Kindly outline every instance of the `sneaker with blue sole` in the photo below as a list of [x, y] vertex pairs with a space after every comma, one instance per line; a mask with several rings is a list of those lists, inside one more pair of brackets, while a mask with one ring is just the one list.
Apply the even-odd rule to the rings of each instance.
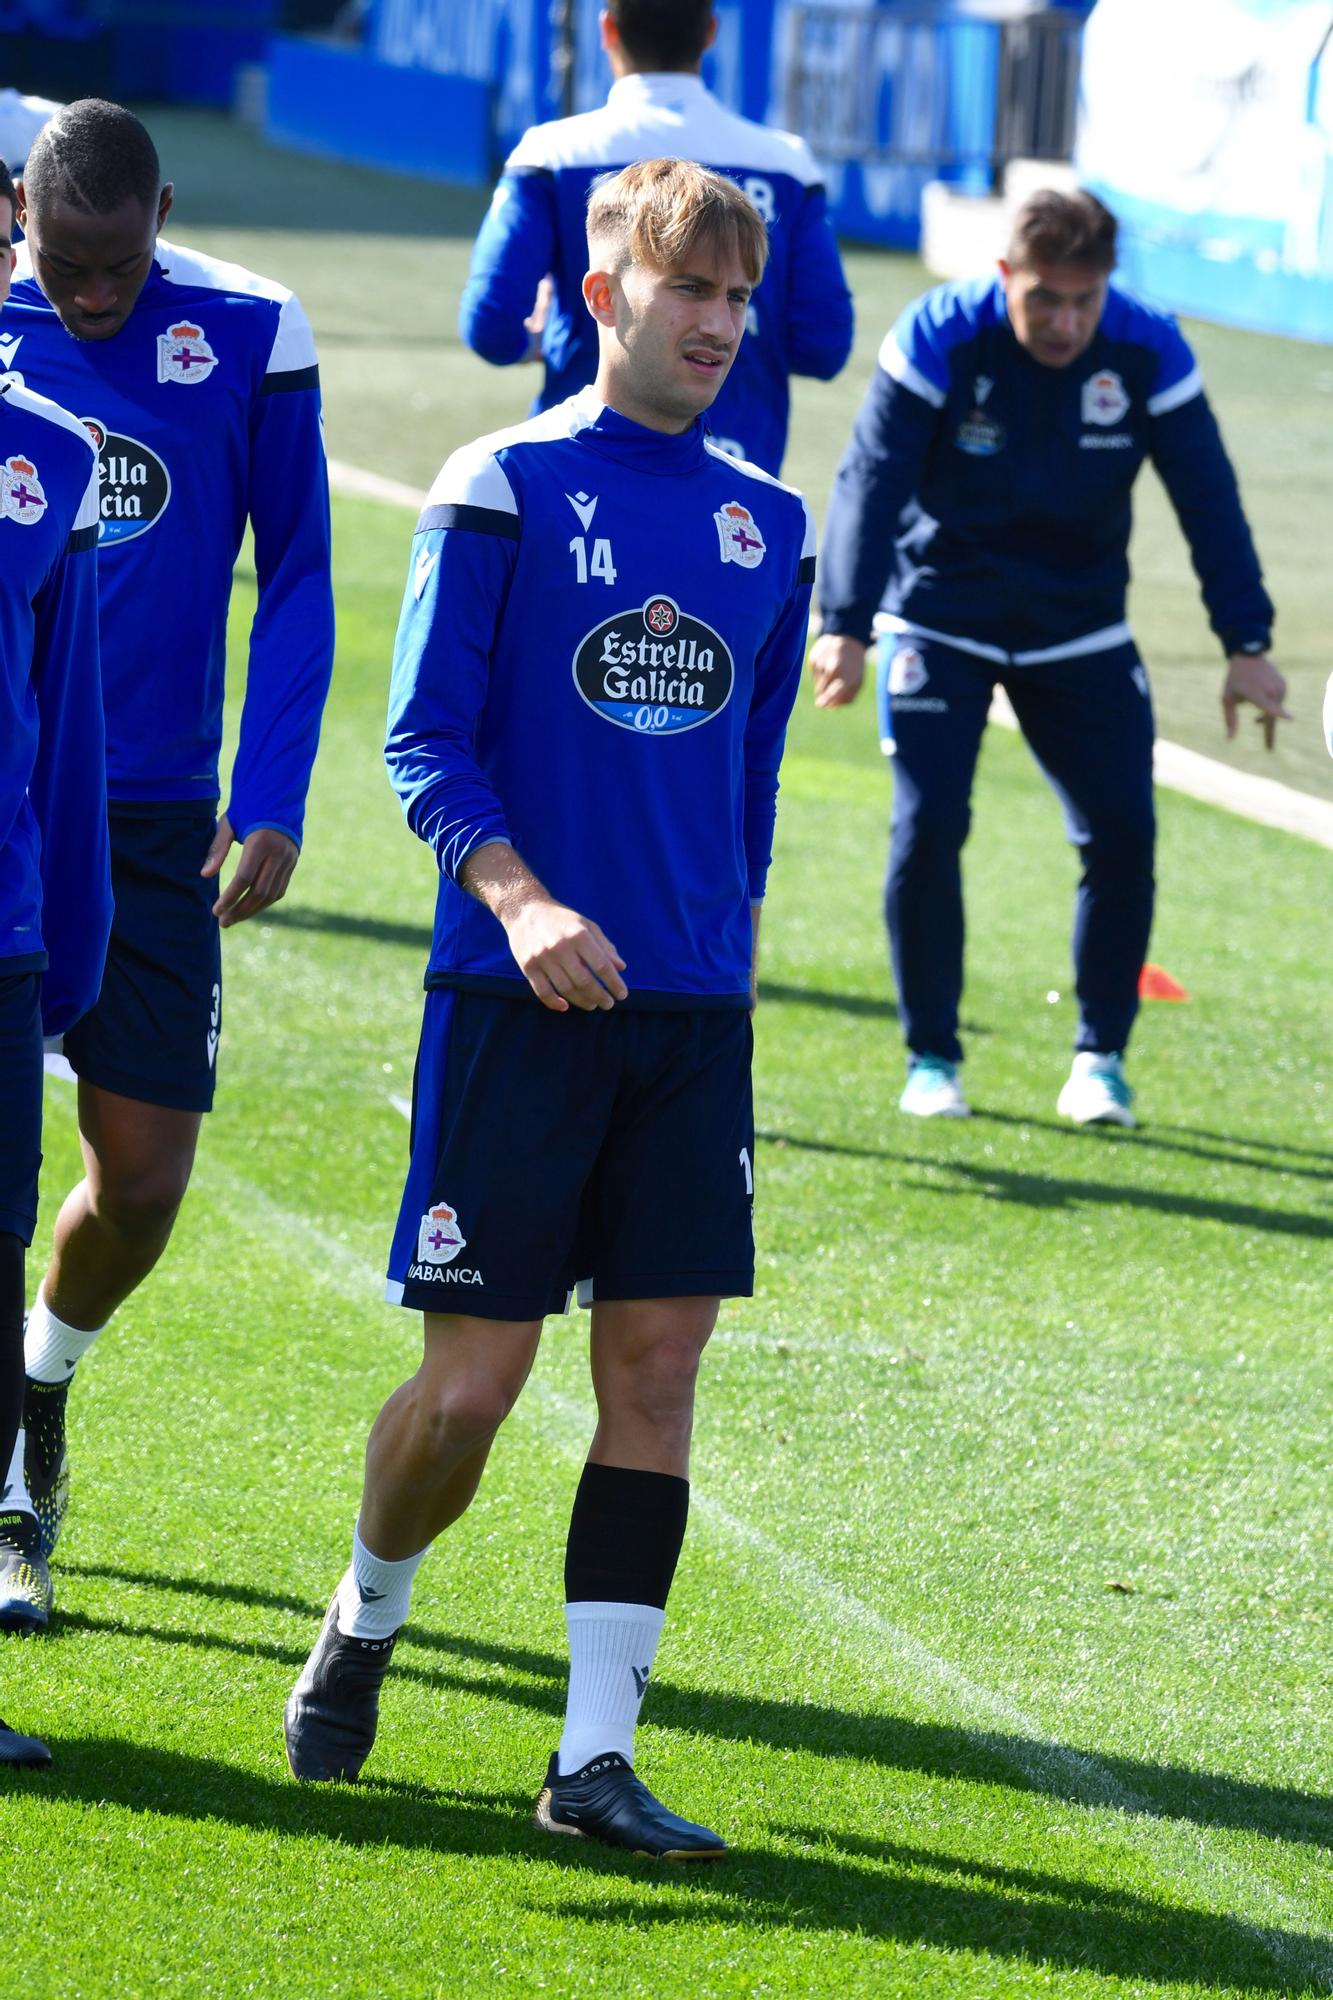
[[46, 1632], [53, 1604], [53, 1591], [49, 1569], [40, 1545], [40, 1532], [35, 1517], [24, 1510], [0, 1514], [0, 1633], [31, 1635]]
[[554, 1754], [534, 1811], [534, 1825], [546, 1833], [588, 1839], [651, 1859], [688, 1862], [721, 1860], [729, 1853], [726, 1844], [714, 1831], [669, 1812], [636, 1776], [632, 1764], [618, 1752], [609, 1752], [590, 1761], [578, 1771], [562, 1777]]
[[900, 1111], [923, 1118], [936, 1117], [967, 1118], [971, 1113], [959, 1077], [960, 1065], [944, 1058], [922, 1053], [911, 1058], [906, 1084], [899, 1100]]
[[1057, 1100], [1057, 1113], [1081, 1126], [1096, 1124], [1111, 1124], [1131, 1130], [1137, 1123], [1132, 1108], [1134, 1093], [1125, 1078], [1121, 1054], [1082, 1051], [1075, 1055], [1070, 1074]]

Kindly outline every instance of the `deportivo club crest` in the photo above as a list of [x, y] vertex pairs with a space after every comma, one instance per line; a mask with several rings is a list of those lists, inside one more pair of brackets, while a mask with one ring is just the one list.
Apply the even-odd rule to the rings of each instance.
[[734, 662], [725, 640], [711, 627], [683, 612], [675, 600], [659, 593], [636, 609], [619, 611], [599, 623], [578, 645], [573, 660], [573, 678], [583, 700], [604, 719], [641, 734], [677, 733], [709, 721], [728, 705], [735, 679]]
[[1119, 375], [1114, 370], [1100, 370], [1086, 381], [1082, 390], [1082, 417], [1084, 423], [1110, 426], [1120, 421], [1130, 409], [1130, 398]]
[[20, 456], [8, 458], [0, 469], [0, 512], [7, 518], [21, 525], [33, 525], [42, 518], [48, 503], [32, 462]]
[[900, 646], [892, 657], [888, 678], [888, 688], [891, 695], [910, 696], [916, 693], [927, 683], [929, 676], [920, 652], [912, 646]]
[[766, 549], [760, 530], [749, 511], [739, 503], [725, 503], [713, 516], [719, 536], [721, 558], [723, 562], [734, 562], [747, 569], [754, 569], [762, 562]]
[[418, 1262], [438, 1266], [451, 1262], [465, 1246], [465, 1239], [458, 1225], [456, 1212], [444, 1202], [431, 1208], [421, 1219], [418, 1236]]
[[218, 358], [209, 345], [200, 326], [189, 322], [181, 322], [168, 329], [167, 333], [158, 337], [157, 379], [160, 383], [171, 382], [193, 384], [205, 380], [217, 364]]

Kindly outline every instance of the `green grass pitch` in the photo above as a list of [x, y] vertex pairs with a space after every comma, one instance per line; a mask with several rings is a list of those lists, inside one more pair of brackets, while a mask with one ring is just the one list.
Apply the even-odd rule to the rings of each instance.
[[[685, 1875], [535, 1834], [526, 1820], [562, 1711], [560, 1567], [568, 1505], [591, 1423], [581, 1316], [555, 1322], [473, 1511], [424, 1566], [367, 1776], [356, 1788], [298, 1789], [284, 1766], [279, 1713], [346, 1555], [369, 1419], [415, 1358], [413, 1319], [378, 1302], [382, 1261], [399, 1188], [431, 894], [431, 863], [403, 827], [379, 759], [387, 664], [411, 525], [404, 511], [342, 500], [335, 507], [341, 647], [302, 861], [288, 905], [228, 935], [221, 1094], [174, 1246], [80, 1372], [73, 1399], [74, 1497], [50, 1639], [0, 1647], [0, 1711], [49, 1735], [58, 1765], [0, 1781], [9, 1985], [33, 2000], [266, 1995], [363, 2000], [482, 1994], [1202, 2000], [1333, 1991], [1327, 1321], [1330, 1276], [1327, 853], [1167, 794], [1154, 955], [1191, 989], [1189, 1005], [1147, 1008], [1132, 1053], [1144, 1124], [1137, 1134], [1078, 1134], [1053, 1116], [1072, 1031], [1066, 935], [1075, 872], [1054, 805], [1019, 741], [991, 733], [968, 854], [970, 1124], [938, 1131], [895, 1114], [901, 1064], [877, 910], [889, 788], [867, 712], [797, 716], [784, 777], [757, 1026], [759, 1294], [726, 1307], [701, 1385], [694, 1514], [639, 1743], [642, 1772], [673, 1805], [722, 1827], [738, 1850], [728, 1865]], [[443, 250], [426, 227], [439, 194], [401, 192], [417, 234], [358, 239], [366, 182], [317, 169], [327, 202], [244, 254], [281, 274], [304, 253], [330, 380], [337, 455], [422, 481], [450, 444], [502, 416], [497, 383], [440, 339], [463, 234]], [[380, 327], [352, 307], [384, 251], [385, 285], [416, 286], [421, 336], [393, 335], [426, 410], [384, 391]], [[70, 1087], [50, 1083], [43, 1230], [77, 1169]], [[1139, 623], [1149, 650], [1166, 648], [1175, 585], [1146, 583]], [[806, 398], [797, 446], [826, 469], [837, 444]], [[180, 235], [241, 245], [224, 214]], [[1217, 336], [1218, 353], [1289, 351]], [[253, 583], [243, 574], [234, 626], [243, 634]], [[883, 259], [885, 289], [917, 279]]]

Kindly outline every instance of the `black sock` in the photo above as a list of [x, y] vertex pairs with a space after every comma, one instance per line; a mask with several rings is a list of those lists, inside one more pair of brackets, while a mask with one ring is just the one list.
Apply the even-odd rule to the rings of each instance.
[[690, 1482], [674, 1475], [589, 1463], [584, 1467], [572, 1510], [565, 1561], [566, 1602], [594, 1601], [647, 1605], [664, 1610], [683, 1542], [688, 1513]]

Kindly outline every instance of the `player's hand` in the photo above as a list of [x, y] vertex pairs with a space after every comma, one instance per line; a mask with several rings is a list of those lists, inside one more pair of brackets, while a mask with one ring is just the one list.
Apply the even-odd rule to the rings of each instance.
[[607, 1010], [629, 993], [621, 975], [626, 963], [595, 922], [552, 900], [533, 899], [525, 901], [513, 916], [501, 915], [513, 956], [537, 997], [550, 1011], [565, 1012], [572, 1006], [583, 1011]]
[[1273, 749], [1277, 721], [1293, 719], [1284, 705], [1287, 688], [1285, 680], [1265, 654], [1236, 653], [1229, 656], [1227, 673], [1221, 699], [1224, 713], [1227, 739], [1235, 739], [1237, 732], [1237, 709], [1242, 702], [1252, 703], [1260, 711], [1255, 720], [1263, 729], [1266, 748]]
[[[239, 859], [230, 881], [212, 907], [222, 929], [250, 918], [282, 898], [299, 857], [299, 847], [289, 836], [269, 827], [253, 830], [241, 844]], [[217, 877], [236, 837], [225, 813], [220, 819], [200, 875], [206, 878]]]
[[810, 654], [809, 665], [814, 687], [816, 708], [834, 708], [848, 704], [856, 698], [864, 679], [867, 648], [863, 642], [844, 635], [823, 634], [817, 641]]
[[556, 292], [552, 278], [548, 274], [539, 281], [532, 311], [523, 322], [529, 336], [529, 344], [526, 357], [530, 362], [542, 359], [544, 333]]

